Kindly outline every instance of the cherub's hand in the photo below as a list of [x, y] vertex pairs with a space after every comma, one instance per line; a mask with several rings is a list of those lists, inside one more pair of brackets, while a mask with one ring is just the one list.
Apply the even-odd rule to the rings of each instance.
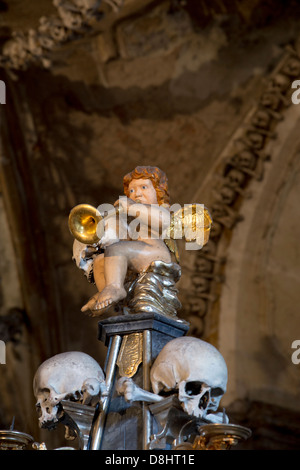
[[121, 198], [117, 200], [114, 204], [115, 207], [118, 207], [119, 211], [123, 212], [124, 213], [128, 213], [129, 207], [137, 203], [131, 199], [126, 197], [127, 196], [122, 196]]
[[90, 258], [94, 255], [99, 253], [100, 252], [100, 248], [99, 246], [95, 246], [87, 245], [87, 246], [83, 253], [82, 258], [86, 259]]

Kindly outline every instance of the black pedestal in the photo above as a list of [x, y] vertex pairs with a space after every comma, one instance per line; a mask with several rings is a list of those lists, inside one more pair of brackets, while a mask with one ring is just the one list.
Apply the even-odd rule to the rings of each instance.
[[[142, 360], [132, 378], [136, 384], [145, 389], [145, 384], [149, 384], [149, 368], [165, 344], [171, 340], [185, 335], [190, 327], [188, 323], [176, 317], [170, 317], [155, 313], [143, 313], [141, 314], [131, 314], [108, 318], [99, 322], [99, 333], [98, 337], [108, 348], [107, 356], [109, 357], [111, 345], [116, 336], [121, 336], [123, 340], [139, 332], [143, 342]], [[145, 421], [148, 420], [148, 434], [157, 432], [154, 418], [141, 402], [127, 403], [124, 398], [116, 393], [114, 381], [104, 428], [101, 446], [101, 450], [142, 450], [145, 446]], [[120, 368], [116, 365], [115, 376], [115, 382], [120, 376]]]

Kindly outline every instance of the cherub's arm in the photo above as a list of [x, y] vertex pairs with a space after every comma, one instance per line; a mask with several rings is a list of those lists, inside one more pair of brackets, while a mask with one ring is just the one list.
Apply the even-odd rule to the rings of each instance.
[[170, 225], [171, 217], [169, 209], [163, 206], [159, 206], [158, 204], [147, 204], [137, 203], [129, 198], [125, 197], [122, 197], [114, 204], [119, 206], [124, 213], [125, 211], [128, 215], [139, 219], [140, 222], [144, 225], [150, 225], [153, 230], [159, 231], [163, 231], [167, 229]]

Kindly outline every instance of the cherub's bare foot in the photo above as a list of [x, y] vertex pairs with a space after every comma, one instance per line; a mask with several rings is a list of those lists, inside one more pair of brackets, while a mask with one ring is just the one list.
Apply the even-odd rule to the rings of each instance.
[[[112, 285], [110, 285], [105, 287], [102, 291], [96, 294], [82, 307], [81, 312], [85, 312], [88, 310], [95, 312], [99, 312], [100, 315], [103, 311], [103, 310], [109, 307], [114, 303], [116, 303], [121, 300], [125, 298], [127, 294], [123, 287], [119, 287]], [[94, 313], [95, 316], [98, 313]]]
[[96, 303], [100, 294], [98, 291], [97, 293], [92, 296], [89, 300], [81, 309], [82, 312], [86, 312], [90, 310], [93, 310]]

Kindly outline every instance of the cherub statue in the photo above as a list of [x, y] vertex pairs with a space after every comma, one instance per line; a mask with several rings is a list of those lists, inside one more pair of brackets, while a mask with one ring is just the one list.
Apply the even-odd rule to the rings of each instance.
[[145, 166], [139, 166], [126, 175], [123, 180], [125, 197], [119, 198], [114, 205], [118, 207], [119, 212], [126, 213], [130, 216], [134, 217], [138, 215], [139, 221], [139, 229], [136, 233], [134, 239], [130, 238], [130, 232], [127, 240], [119, 240], [105, 247], [104, 253], [99, 254], [93, 261], [93, 275], [98, 291], [82, 308], [83, 313], [89, 310], [101, 312], [112, 304], [120, 301], [126, 297], [127, 293], [124, 287], [125, 278], [128, 270], [138, 273], [145, 272], [151, 263], [158, 260], [171, 264], [171, 253], [161, 235], [163, 231], [169, 227], [170, 223], [169, 198], [167, 179], [165, 173], [157, 167]]
[[[84, 261], [86, 255], [74, 256], [77, 265], [83, 269], [81, 265], [89, 263], [89, 278], [91, 274], [98, 291], [82, 308], [82, 312], [89, 312], [93, 315], [100, 315], [109, 307], [120, 302], [128, 296], [128, 292], [125, 287], [126, 277], [129, 272], [141, 277], [141, 274], [152, 271], [156, 280], [150, 279], [152, 286], [157, 283], [157, 279], [161, 274], [170, 278], [166, 283], [170, 287], [169, 298], [173, 298], [176, 310], [178, 303], [175, 298], [176, 292], [173, 286], [180, 276], [180, 269], [177, 264], [172, 262], [172, 252], [175, 256], [176, 262], [178, 262], [178, 252], [174, 238], [170, 233], [170, 228], [172, 224], [171, 208], [169, 198], [167, 178], [164, 172], [157, 167], [147, 166], [138, 166], [124, 177], [123, 182], [125, 196], [120, 197], [114, 204], [117, 211], [113, 211], [115, 218], [117, 213], [120, 221], [123, 225], [123, 235], [116, 234], [116, 230], [110, 230], [109, 224], [105, 224], [106, 228], [97, 245], [101, 247], [103, 252], [90, 257], [88, 261]], [[182, 208], [179, 209], [180, 217], [173, 226], [173, 231], [177, 231], [181, 226]], [[161, 296], [159, 290], [155, 295], [157, 299]], [[162, 310], [168, 311], [169, 302]], [[160, 290], [164, 290], [164, 279]], [[173, 285], [170, 284], [172, 276], [174, 281]], [[144, 289], [139, 286], [139, 293]], [[124, 237], [124, 222], [126, 233]], [[186, 220], [191, 216], [189, 212]], [[130, 218], [134, 219], [129, 223]]]

